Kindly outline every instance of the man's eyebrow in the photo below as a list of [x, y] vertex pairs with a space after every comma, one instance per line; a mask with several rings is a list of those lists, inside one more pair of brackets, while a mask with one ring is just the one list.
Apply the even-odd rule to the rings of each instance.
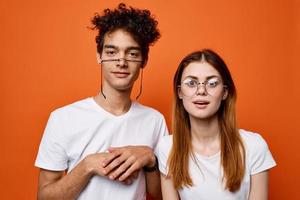
[[141, 48], [140, 47], [132, 46], [130, 47], [128, 47], [127, 50], [136, 50], [141, 51]]
[[[141, 48], [136, 46], [131, 46], [126, 49], [127, 51], [134, 50], [141, 51]], [[119, 49], [117, 46], [108, 44], [106, 44], [102, 47], [105, 48]]]
[[107, 44], [102, 47], [104, 48], [109, 48], [118, 49], [116, 46]]

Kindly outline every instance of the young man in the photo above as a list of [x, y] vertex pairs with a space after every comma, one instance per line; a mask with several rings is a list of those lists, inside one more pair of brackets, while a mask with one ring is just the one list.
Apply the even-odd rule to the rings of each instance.
[[153, 19], [148, 10], [141, 10], [127, 7], [121, 3], [116, 10], [105, 9], [103, 16], [96, 15], [92, 21], [99, 33], [96, 38], [97, 46], [97, 58], [101, 66], [102, 81], [100, 93], [94, 97], [85, 99], [55, 110], [50, 117], [41, 142], [35, 165], [40, 168], [38, 199], [82, 199], [86, 200], [101, 199], [146, 199], [146, 190], [155, 199], [161, 199], [159, 173], [157, 169], [157, 160], [153, 152], [159, 138], [168, 133], [163, 115], [153, 109], [143, 106], [136, 102], [131, 101], [130, 97], [133, 85], [147, 63], [149, 46], [155, 42], [160, 36], [157, 26], [157, 21]]

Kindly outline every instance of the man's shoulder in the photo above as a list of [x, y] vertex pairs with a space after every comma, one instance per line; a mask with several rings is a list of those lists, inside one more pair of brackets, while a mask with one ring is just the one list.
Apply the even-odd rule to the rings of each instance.
[[163, 114], [159, 112], [159, 111], [152, 107], [138, 103], [139, 102], [134, 102], [134, 105], [135, 111], [146, 115], [152, 115], [160, 118], [164, 118]]
[[87, 110], [89, 110], [93, 107], [92, 105], [92, 101], [91, 97], [90, 97], [80, 100], [74, 102], [58, 108], [53, 111], [52, 111], [51, 115], [60, 116], [72, 114], [79, 112], [83, 112]]

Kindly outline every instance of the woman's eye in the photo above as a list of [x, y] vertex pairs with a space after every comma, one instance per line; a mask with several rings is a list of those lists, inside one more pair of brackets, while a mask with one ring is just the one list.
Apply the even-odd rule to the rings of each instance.
[[193, 80], [185, 80], [184, 82], [187, 86], [192, 87], [198, 86], [196, 85], [198, 84], [197, 81]]
[[218, 84], [218, 80], [212, 79], [214, 80], [208, 80], [207, 85], [209, 87], [216, 87]]

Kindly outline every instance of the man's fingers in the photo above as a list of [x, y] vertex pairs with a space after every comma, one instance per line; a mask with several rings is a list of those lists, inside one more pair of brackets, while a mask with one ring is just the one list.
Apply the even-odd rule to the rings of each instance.
[[[111, 179], [115, 179], [117, 178], [125, 172], [132, 164], [135, 160], [135, 158], [133, 157], [129, 157], [129, 158], [124, 156], [120, 156], [123, 157], [122, 164], [120, 162], [118, 167], [118, 165], [115, 165], [116, 169], [112, 172], [111, 173], [110, 175], [109, 173], [109, 178]], [[108, 167], [115, 162], [115, 160], [108, 166]], [[117, 157], [116, 161], [118, 159]]]
[[102, 176], [106, 176], [106, 174], [105, 170], [101, 168], [102, 169], [96, 169], [95, 172], [97, 175]]
[[105, 167], [118, 157], [121, 155], [120, 152], [115, 151], [114, 153], [109, 153], [107, 157], [104, 159], [102, 163], [102, 167]]
[[121, 182], [124, 184], [127, 185], [131, 185], [133, 182], [134, 181], [130, 178], [128, 179], [127, 179]]
[[108, 152], [112, 153], [118, 150], [121, 150], [122, 147], [109, 147], [108, 150]]
[[132, 175], [133, 173], [137, 171], [141, 168], [138, 162], [136, 162], [128, 168], [125, 172], [126, 173], [124, 173], [117, 179], [120, 181], [122, 181], [126, 179]]
[[133, 180], [134, 179], [137, 179], [139, 174], [139, 171], [135, 171], [132, 175]]

